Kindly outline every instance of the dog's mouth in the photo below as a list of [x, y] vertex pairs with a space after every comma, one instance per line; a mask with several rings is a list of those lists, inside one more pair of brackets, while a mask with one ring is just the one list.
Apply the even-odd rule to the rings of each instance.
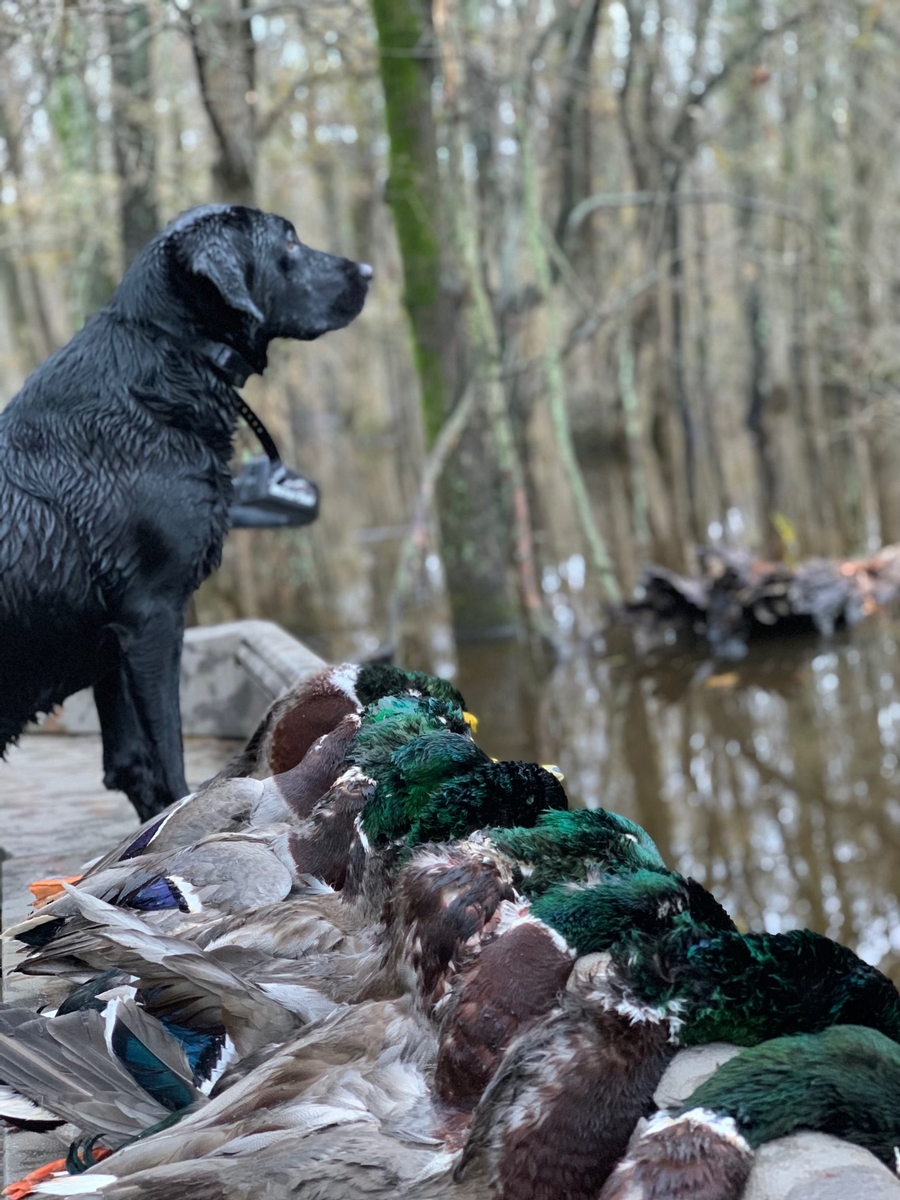
[[284, 337], [301, 340], [314, 340], [328, 332], [343, 328], [356, 318], [362, 310], [374, 272], [370, 265], [323, 254], [314, 256], [308, 271], [301, 273], [288, 286], [274, 306], [273, 315], [264, 332], [267, 337]]
[[367, 294], [369, 285], [374, 275], [374, 269], [367, 263], [352, 263], [354, 270], [348, 273], [348, 283], [338, 303], [339, 307], [346, 304], [346, 312], [349, 320], [354, 318], [362, 310]]
[[360, 280], [346, 289], [335, 306], [336, 315], [340, 316], [345, 324], [354, 319], [361, 311], [364, 306], [368, 290], [368, 280]]
[[315, 325], [309, 334], [305, 335], [306, 340], [311, 340], [327, 332], [345, 327], [358, 316], [364, 306], [368, 291], [369, 284], [374, 274], [373, 268], [368, 264], [348, 263], [344, 287], [331, 302], [322, 322]]

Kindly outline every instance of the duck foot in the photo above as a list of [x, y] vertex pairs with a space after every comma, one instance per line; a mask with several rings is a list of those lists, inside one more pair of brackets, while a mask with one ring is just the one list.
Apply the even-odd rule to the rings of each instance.
[[[2, 1195], [10, 1200], [21, 1200], [31, 1194], [37, 1185], [57, 1176], [62, 1177], [72, 1173], [67, 1169], [68, 1162], [67, 1158], [62, 1158], [50, 1162], [30, 1172], [19, 1180], [15, 1181], [3, 1189]], [[99, 1161], [113, 1153], [109, 1148], [99, 1147], [92, 1150], [93, 1162]]]
[[33, 908], [40, 908], [53, 899], [64, 894], [63, 884], [76, 885], [84, 876], [80, 874], [72, 876], [36, 880], [27, 886], [34, 897]]

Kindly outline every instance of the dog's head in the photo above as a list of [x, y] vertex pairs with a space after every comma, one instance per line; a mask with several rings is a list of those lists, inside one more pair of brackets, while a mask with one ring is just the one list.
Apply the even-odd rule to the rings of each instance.
[[[146, 257], [163, 270], [166, 279], [160, 306], [170, 306], [166, 312], [144, 312], [140, 315], [166, 327], [227, 342], [241, 352], [259, 370], [265, 365], [265, 349], [271, 339], [281, 337], [310, 340], [348, 324], [362, 309], [373, 270], [367, 265], [312, 249], [301, 242], [292, 224], [283, 217], [240, 206], [210, 205], [187, 212], [172, 222], [148, 247], [126, 277], [123, 286]], [[157, 302], [146, 287], [141, 289], [142, 301], [151, 306]]]

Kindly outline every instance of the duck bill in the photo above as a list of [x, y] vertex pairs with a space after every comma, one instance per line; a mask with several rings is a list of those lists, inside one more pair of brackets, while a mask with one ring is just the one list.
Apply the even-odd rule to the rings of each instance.
[[473, 735], [475, 735], [477, 731], [478, 719], [474, 714], [464, 710], [463, 713], [464, 720], [469, 727]]

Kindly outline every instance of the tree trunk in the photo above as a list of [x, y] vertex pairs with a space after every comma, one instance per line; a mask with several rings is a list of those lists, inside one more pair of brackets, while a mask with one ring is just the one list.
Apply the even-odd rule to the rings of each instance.
[[696, 434], [685, 382], [684, 309], [684, 279], [681, 222], [677, 178], [672, 187], [664, 215], [664, 261], [667, 266], [671, 356], [671, 386], [683, 442], [684, 472], [690, 536], [698, 543], [703, 537], [697, 510], [696, 479]]
[[[854, 42], [850, 52], [854, 123], [848, 142], [852, 186], [850, 224], [852, 247], [852, 293], [855, 305], [856, 341], [852, 348], [854, 379], [859, 381], [859, 394], [854, 398], [857, 413], [864, 407], [874, 364], [873, 336], [878, 324], [871, 292], [874, 265], [873, 248], [874, 221], [873, 198], [882, 179], [883, 164], [890, 161], [890, 144], [884, 133], [885, 123], [879, 111], [880, 101], [873, 88], [875, 68], [872, 25], [875, 18], [870, 5], [859, 5], [861, 35]], [[867, 542], [895, 543], [900, 540], [900, 435], [896, 419], [883, 417], [873, 423], [873, 434], [863, 452], [870, 461], [871, 473], [874, 478], [875, 504], [866, 507]], [[867, 510], [876, 506], [877, 512]]]
[[[19, 204], [12, 208], [8, 222], [12, 244], [17, 248], [9, 256], [9, 267], [6, 273], [17, 319], [22, 314], [26, 318], [22, 328], [29, 368], [33, 368], [56, 349], [59, 343], [52, 326], [38, 272], [35, 267], [33, 255], [27, 253], [32, 235], [30, 214], [27, 201], [20, 197]], [[4, 95], [0, 91], [0, 137], [5, 145], [7, 160], [6, 170], [21, 192], [25, 176], [23, 159], [21, 130], [16, 124]]]
[[[371, 0], [379, 38], [379, 67], [383, 86], [390, 147], [390, 174], [386, 195], [393, 212], [404, 272], [404, 302], [410, 317], [427, 444], [431, 447], [473, 370], [465, 304], [475, 302], [480, 284], [459, 256], [453, 266], [467, 274], [466, 287], [452, 286], [451, 253], [458, 240], [460, 214], [454, 210], [461, 201], [453, 184], [446, 192], [439, 175], [432, 90], [437, 74], [439, 45], [427, 0]], [[519, 615], [510, 583], [510, 522], [498, 462], [502, 448], [495, 445], [496, 423], [478, 381], [479, 402], [438, 487], [442, 544], [455, 629], [462, 636], [484, 636], [517, 628]], [[454, 91], [454, 78], [444, 78], [445, 93]], [[458, 72], [461, 64], [451, 55], [451, 69]], [[462, 118], [454, 112], [451, 123]]]
[[113, 143], [116, 167], [120, 182], [120, 214], [124, 260], [127, 267], [159, 229], [159, 216], [156, 195], [156, 141], [152, 107], [152, 84], [150, 68], [149, 12], [145, 5], [139, 4], [126, 9], [109, 9], [106, 13], [107, 34], [109, 39], [112, 73]]
[[459, 297], [452, 294], [442, 278], [442, 246], [445, 236], [437, 155], [437, 140], [432, 109], [432, 89], [436, 75], [434, 37], [424, 0], [372, 0], [379, 38], [379, 66], [384, 90], [387, 126], [390, 139], [390, 173], [385, 196], [393, 212], [404, 272], [404, 301], [411, 322], [427, 442], [430, 448], [460, 391], [459, 338], [456, 332]]
[[186, 23], [194, 55], [202, 100], [212, 128], [216, 150], [212, 171], [214, 188], [217, 198], [223, 202], [254, 206], [257, 165], [255, 66], [254, 46], [247, 0], [208, 0], [204, 4], [192, 7]]
[[592, 114], [590, 110], [591, 71], [602, 0], [586, 0], [577, 7], [564, 0], [562, 16], [567, 22], [563, 88], [555, 117], [555, 155], [558, 164], [559, 186], [558, 210], [554, 228], [556, 240], [567, 254], [581, 260], [586, 258], [585, 268], [591, 263], [593, 244], [593, 227], [591, 223], [582, 223], [572, 239], [566, 235], [568, 220], [573, 208], [592, 191], [591, 148]]

